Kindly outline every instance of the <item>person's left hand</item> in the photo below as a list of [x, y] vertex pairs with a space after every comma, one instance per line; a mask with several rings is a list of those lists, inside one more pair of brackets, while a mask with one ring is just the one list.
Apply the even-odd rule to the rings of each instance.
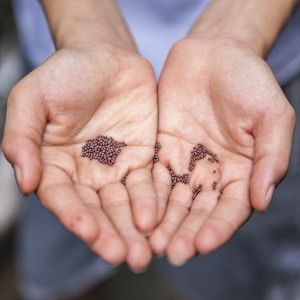
[[294, 124], [294, 113], [266, 63], [247, 46], [229, 39], [198, 39], [188, 38], [176, 44], [171, 51], [161, 76], [158, 89], [159, 109], [158, 143], [162, 146], [158, 153], [158, 162], [154, 165], [153, 176], [159, 202], [161, 223], [149, 239], [154, 253], [161, 255], [166, 253], [170, 261], [176, 264], [182, 264], [199, 252], [207, 253], [219, 247], [229, 240], [238, 229], [250, 216], [253, 209], [264, 211], [270, 202], [275, 187], [284, 176], [288, 168]]

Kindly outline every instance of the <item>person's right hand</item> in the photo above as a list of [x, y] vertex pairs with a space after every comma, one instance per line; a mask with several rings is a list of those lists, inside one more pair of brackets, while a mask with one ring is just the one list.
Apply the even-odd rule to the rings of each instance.
[[[58, 218], [65, 227], [86, 242], [93, 251], [109, 263], [116, 264], [126, 260], [132, 269], [141, 270], [149, 264], [151, 257], [151, 251], [143, 233], [151, 232], [157, 221], [156, 197], [152, 184], [151, 172], [157, 129], [157, 114], [156, 83], [151, 66], [133, 50], [104, 42], [94, 45], [71, 47], [57, 51], [53, 56], [19, 82], [12, 90], [9, 96], [3, 145], [4, 153], [14, 168], [19, 186], [23, 193], [27, 194], [35, 191], [43, 205]], [[126, 143], [113, 166], [109, 166], [82, 156], [82, 148], [86, 140], [100, 135], [110, 136]], [[120, 183], [126, 175], [126, 185]]]

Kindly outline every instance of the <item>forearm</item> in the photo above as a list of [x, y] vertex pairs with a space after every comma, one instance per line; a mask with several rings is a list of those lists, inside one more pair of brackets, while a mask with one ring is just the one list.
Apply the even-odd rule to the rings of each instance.
[[246, 44], [256, 52], [260, 56], [265, 57], [269, 51], [280, 31], [299, 2], [299, 0], [250, 0], [246, 1], [242, 0], [214, 0], [211, 3], [195, 23], [191, 30], [189, 35], [206, 38], [220, 38], [237, 40]]
[[131, 48], [135, 48], [135, 44], [120, 13], [116, 3], [112, 0], [87, 0], [83, 1], [77, 0], [40, 0], [48, 20], [56, 48], [60, 48], [68, 46], [80, 45], [82, 43], [106, 42], [113, 43], [117, 45]]

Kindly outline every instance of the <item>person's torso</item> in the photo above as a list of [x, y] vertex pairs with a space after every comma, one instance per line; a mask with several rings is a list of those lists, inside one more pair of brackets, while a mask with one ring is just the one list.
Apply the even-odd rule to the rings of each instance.
[[[127, 23], [135, 39], [141, 54], [149, 60], [152, 64], [158, 77], [165, 60], [170, 49], [175, 42], [184, 37], [195, 20], [205, 8], [210, 1], [206, 0], [199, 1], [191, 0], [119, 0], [117, 1]], [[17, 23], [20, 33], [21, 44], [26, 56], [32, 67], [36, 66], [55, 51], [48, 28], [40, 5], [37, 0], [14, 0], [15, 13]], [[268, 58], [268, 62], [275, 74], [280, 84], [283, 84], [300, 72], [300, 5], [280, 35], [271, 52]]]

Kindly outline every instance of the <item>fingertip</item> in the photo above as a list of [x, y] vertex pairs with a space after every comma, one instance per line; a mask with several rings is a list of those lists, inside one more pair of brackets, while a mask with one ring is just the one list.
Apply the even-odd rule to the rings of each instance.
[[141, 241], [140, 241], [131, 246], [127, 260], [127, 262], [131, 270], [132, 270], [136, 273], [138, 272], [142, 272], [149, 266], [152, 257], [151, 252], [147, 244]]
[[183, 265], [190, 259], [195, 256], [195, 248], [194, 244], [189, 240], [191, 239], [184, 237], [186, 236], [178, 236], [173, 238], [167, 248], [167, 256], [169, 263], [173, 265], [174, 266], [181, 266]]
[[91, 215], [82, 213], [77, 213], [75, 214], [70, 216], [64, 220], [61, 220], [65, 222], [65, 227], [76, 235], [86, 243], [90, 243], [96, 240], [100, 233], [100, 231], [97, 225], [96, 221]]
[[17, 183], [22, 194], [27, 195], [37, 190], [40, 181], [41, 171], [41, 166], [39, 162], [33, 160], [30, 162], [23, 160], [24, 162], [23, 164], [19, 163], [20, 164], [16, 163], [13, 167]]
[[261, 213], [264, 213], [268, 208], [271, 203], [272, 199], [276, 186], [277, 185], [273, 184], [268, 188], [266, 188], [265, 197], [262, 197], [262, 201], [257, 201], [257, 198], [255, 198], [251, 201], [252, 203], [253, 208], [257, 211]]
[[133, 273], [138, 275], [139, 274], [145, 273], [148, 269], [148, 266], [142, 269], [136, 269], [132, 268], [129, 266], [130, 269]]
[[35, 191], [37, 188], [40, 180], [41, 172], [40, 151], [38, 147], [25, 138], [16, 136], [14, 139], [14, 143], [9, 142], [7, 138], [2, 144], [3, 152], [6, 158], [11, 164], [13, 168], [15, 176], [16, 181], [20, 190], [22, 194], [27, 195]]
[[149, 234], [153, 231], [157, 224], [157, 213], [158, 207], [156, 198], [153, 190], [149, 189], [149, 190], [145, 189], [145, 192], [135, 196], [131, 198], [133, 217], [135, 225], [140, 232], [144, 234]]
[[157, 229], [156, 229], [149, 239], [149, 243], [151, 248], [153, 252], [156, 256], [163, 256], [165, 253], [167, 247], [168, 239], [169, 239], [165, 232], [159, 228]]
[[251, 203], [254, 209], [260, 212], [266, 211], [271, 201], [275, 187], [283, 180], [288, 171], [292, 147], [292, 143], [294, 128], [294, 113], [292, 108], [289, 104], [281, 115], [279, 115], [274, 126], [270, 126], [270, 122], [266, 120], [258, 129], [255, 137], [256, 143], [255, 151], [253, 160], [254, 162], [251, 178], [250, 189]]
[[255, 210], [262, 213], [267, 210], [271, 202], [275, 188], [278, 182], [284, 177], [287, 168], [283, 167], [275, 166], [275, 162], [268, 158], [264, 158], [259, 161], [254, 165], [250, 183], [250, 201], [253, 208]]
[[168, 257], [167, 259], [168, 259], [169, 264], [173, 266], [174, 267], [179, 267], [183, 266], [186, 262], [187, 261], [175, 260], [173, 259]]
[[267, 209], [271, 202], [275, 189], [275, 184], [274, 184], [270, 186], [266, 194], [265, 201], [264, 210], [268, 210]]
[[153, 231], [157, 224], [156, 210], [155, 212], [151, 212], [152, 208], [151, 207], [148, 209], [146, 208], [139, 213], [134, 215], [135, 223], [136, 226], [138, 230], [142, 233], [146, 235], [150, 235]]
[[105, 239], [105, 250], [102, 244], [98, 246], [102, 249], [99, 251], [99, 256], [103, 258], [108, 264], [113, 265], [118, 265], [122, 263], [126, 260], [127, 254], [127, 249], [125, 244], [120, 237], [116, 236], [111, 236], [111, 237]]
[[26, 193], [23, 186], [23, 178], [22, 173], [20, 169], [17, 165], [14, 165], [13, 168], [15, 176], [16, 181], [18, 186], [20, 190], [23, 195], [26, 195]]
[[214, 230], [213, 230], [209, 228], [205, 228], [197, 235], [195, 243], [197, 249], [199, 253], [204, 254], [208, 254], [215, 250], [215, 249], [219, 247], [220, 241], [220, 239], [216, 237]]

